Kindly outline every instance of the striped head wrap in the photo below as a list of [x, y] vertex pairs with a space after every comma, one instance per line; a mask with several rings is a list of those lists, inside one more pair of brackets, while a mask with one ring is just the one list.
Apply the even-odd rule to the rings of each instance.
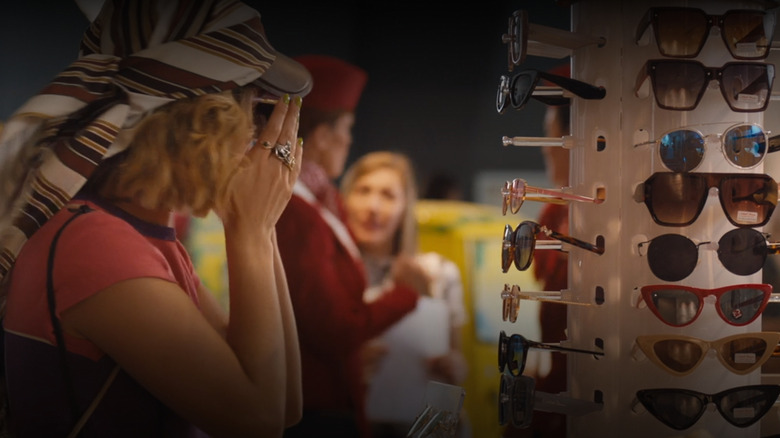
[[267, 41], [258, 12], [237, 0], [107, 0], [84, 34], [78, 58], [11, 116], [0, 132], [0, 283], [6, 277], [23, 245], [44, 223], [76, 194], [102, 160], [126, 148], [132, 138], [132, 128], [150, 111], [173, 100], [221, 92], [254, 83], [278, 95], [285, 93], [304, 95], [312, 88], [311, 76], [303, 66], [278, 52]]

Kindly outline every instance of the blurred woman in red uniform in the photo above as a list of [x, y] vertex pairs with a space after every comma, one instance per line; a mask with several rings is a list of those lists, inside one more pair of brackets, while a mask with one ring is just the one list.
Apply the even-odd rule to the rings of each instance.
[[367, 287], [366, 275], [359, 251], [345, 223], [343, 206], [334, 180], [342, 174], [352, 140], [351, 131], [354, 121], [354, 112], [367, 79], [365, 71], [340, 59], [319, 55], [296, 57], [312, 74], [314, 86], [301, 113], [299, 135], [305, 140], [301, 174], [293, 190], [292, 198], [277, 224], [278, 241], [289, 284], [299, 334], [302, 365], [304, 412], [302, 422], [286, 431], [285, 437], [366, 437], [370, 434], [365, 417], [366, 384], [361, 353], [365, 344], [415, 308], [419, 294], [428, 292], [428, 278], [420, 267], [408, 259], [399, 260], [394, 268], [396, 287], [371, 304], [364, 303], [363, 294]]

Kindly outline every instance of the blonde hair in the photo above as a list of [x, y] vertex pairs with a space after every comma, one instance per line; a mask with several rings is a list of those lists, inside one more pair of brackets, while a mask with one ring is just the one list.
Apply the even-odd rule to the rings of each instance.
[[128, 197], [149, 209], [165, 208], [190, 211], [196, 216], [204, 216], [212, 209], [225, 209], [223, 196], [235, 169], [245, 157], [244, 153], [254, 130], [250, 100], [246, 94], [236, 99], [229, 93], [221, 93], [180, 100], [167, 104], [148, 116], [139, 124], [132, 141], [120, 163], [106, 178], [103, 193]]
[[407, 156], [401, 153], [386, 151], [370, 152], [363, 156], [350, 166], [343, 176], [341, 184], [341, 192], [346, 198], [353, 189], [356, 182], [362, 177], [380, 169], [391, 169], [399, 174], [405, 196], [406, 203], [401, 223], [393, 239], [393, 255], [414, 255], [417, 251], [417, 223], [415, 213], [415, 207], [418, 197], [416, 180], [413, 166]]

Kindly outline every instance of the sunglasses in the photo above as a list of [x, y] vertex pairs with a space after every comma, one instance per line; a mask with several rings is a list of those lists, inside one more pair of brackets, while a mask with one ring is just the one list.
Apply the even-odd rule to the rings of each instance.
[[774, 76], [774, 65], [763, 63], [733, 62], [727, 63], [720, 67], [707, 67], [698, 61], [690, 60], [677, 60], [658, 59], [647, 61], [640, 71], [635, 86], [635, 92], [638, 97], [644, 97], [644, 84], [649, 76], [657, 105], [663, 109], [688, 111], [696, 108], [711, 80], [719, 81], [721, 92], [731, 110], [738, 112], [756, 112], [766, 110], [771, 93]]
[[[570, 201], [589, 202], [600, 204], [604, 200], [585, 196], [570, 194], [560, 190], [545, 189], [528, 185], [524, 179], [520, 178], [516, 178], [511, 181], [506, 181], [504, 186], [501, 191], [503, 197], [502, 210], [504, 216], [509, 209], [514, 215], [518, 212], [524, 201], [534, 201], [558, 204], [565, 204]], [[528, 196], [529, 192], [541, 196]]]
[[498, 403], [499, 425], [504, 426], [510, 423], [517, 428], [526, 428], [530, 426], [534, 410], [539, 411], [557, 413], [573, 416], [577, 416], [602, 410], [603, 403], [572, 398], [561, 394], [552, 394], [535, 390], [535, 379], [528, 376], [514, 376], [502, 374], [500, 378], [500, 389]]
[[777, 351], [780, 338], [780, 332], [759, 332], [738, 334], [722, 338], [715, 341], [706, 341], [694, 337], [679, 335], [645, 335], [636, 337], [636, 344], [653, 363], [670, 373], [679, 376], [686, 376], [695, 370], [703, 361], [709, 350], [714, 350], [721, 363], [733, 373], [741, 375], [747, 374], [757, 369], [767, 361], [770, 357], [780, 355]]
[[693, 58], [699, 54], [705, 43], [713, 26], [719, 27], [723, 41], [731, 55], [737, 59], [762, 59], [768, 57], [775, 26], [774, 14], [759, 10], [730, 10], [721, 15], [710, 15], [700, 9], [685, 7], [653, 7], [648, 10], [639, 23], [635, 38], [638, 45], [648, 27], [652, 26], [658, 48], [661, 54], [668, 57]]
[[694, 425], [705, 412], [709, 403], [713, 403], [724, 419], [736, 427], [745, 428], [760, 420], [771, 408], [780, 394], [780, 385], [751, 385], [732, 388], [715, 394], [707, 394], [692, 390], [671, 388], [648, 389], [637, 391], [636, 396], [643, 406], [659, 420], [671, 428], [678, 430], [684, 430]]
[[[780, 253], [780, 242], [767, 242], [766, 237], [763, 233], [751, 228], [738, 228], [729, 231], [723, 235], [717, 244], [717, 255], [724, 267], [730, 272], [737, 275], [749, 275], [759, 271], [764, 265], [767, 255]], [[640, 255], [642, 246], [647, 245], [647, 257], [650, 268], [654, 275], [663, 280], [672, 282], [682, 280], [692, 273], [698, 261], [698, 252], [699, 246], [713, 243], [708, 241], [696, 244], [685, 236], [670, 233], [659, 236], [649, 241], [639, 243]]]
[[[567, 94], [563, 90], [567, 91], [576, 96], [586, 99], [603, 99], [606, 93], [604, 87], [597, 87], [581, 81], [567, 77], [553, 74], [534, 69], [526, 69], [516, 73], [511, 76], [501, 75], [496, 98], [496, 109], [499, 114], [503, 114], [507, 107], [507, 99], [514, 109], [521, 110], [532, 97], [547, 105], [568, 105], [570, 100]], [[540, 79], [544, 79], [558, 86], [539, 86]]]
[[[562, 246], [558, 241], [567, 243], [587, 250], [600, 255], [604, 253], [604, 245], [595, 245], [551, 230], [545, 226], [529, 220], [521, 222], [514, 231], [510, 225], [505, 225], [501, 256], [503, 273], [508, 272], [513, 262], [518, 270], [523, 271], [529, 268], [533, 258], [534, 249], [551, 249], [562, 250]], [[537, 241], [536, 235], [541, 232], [556, 241]]]
[[738, 227], [755, 227], [765, 225], [769, 220], [778, 202], [778, 185], [770, 176], [764, 174], [724, 173], [689, 173], [657, 172], [650, 176], [637, 190], [637, 200], [643, 200], [653, 219], [658, 224], [664, 226], [686, 226], [692, 224], [699, 216], [703, 210], [708, 197], [710, 188], [717, 187], [721, 207], [730, 223]]
[[536, 292], [521, 291], [521, 286], [505, 284], [501, 292], [502, 306], [502, 315], [503, 321], [507, 321], [515, 323], [519, 314], [519, 310], [520, 300], [530, 300], [568, 305], [592, 306], [592, 303], [566, 300], [562, 300], [562, 291]]
[[506, 335], [505, 331], [501, 330], [498, 345], [498, 368], [501, 373], [506, 371], [513, 376], [520, 376], [523, 372], [526, 365], [528, 350], [532, 348], [563, 352], [573, 352], [591, 354], [600, 356], [604, 356], [604, 352], [564, 347], [557, 344], [544, 343], [528, 340], [520, 334]]
[[[593, 45], [603, 47], [606, 43], [606, 39], [602, 37], [595, 37], [531, 23], [528, 20], [528, 14], [523, 10], [517, 10], [509, 17], [508, 32], [502, 35], [502, 42], [508, 45], [508, 71], [513, 71], [514, 67], [524, 62], [527, 55], [533, 55], [560, 58], [571, 56], [571, 49]], [[555, 40], [556, 44], [548, 43]]]
[[773, 288], [771, 284], [743, 284], [733, 285], [712, 289], [705, 289], [682, 285], [660, 284], [643, 286], [641, 290], [641, 297], [637, 303], [637, 308], [643, 301], [653, 313], [665, 324], [675, 327], [684, 327], [694, 322], [701, 313], [707, 296], [715, 296], [715, 307], [719, 316], [727, 323], [734, 326], [744, 326], [754, 321], [764, 310], [769, 302], [780, 302], [780, 295], [772, 294]]
[[635, 147], [652, 144], [658, 145], [658, 150], [661, 161], [667, 169], [676, 172], [687, 172], [695, 169], [702, 163], [705, 152], [705, 145], [709, 142], [720, 141], [723, 155], [730, 164], [738, 168], [747, 169], [755, 167], [761, 163], [767, 154], [780, 150], [780, 136], [769, 137], [757, 124], [737, 124], [728, 128], [721, 134], [705, 135], [696, 129], [688, 128], [678, 129], [667, 132], [660, 139], [634, 144]]

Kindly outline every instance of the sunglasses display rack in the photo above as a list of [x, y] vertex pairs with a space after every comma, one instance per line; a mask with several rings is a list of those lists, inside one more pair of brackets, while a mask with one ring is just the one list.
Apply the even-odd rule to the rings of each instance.
[[[603, 350], [604, 356], [567, 354], [569, 398], [603, 403], [603, 408], [585, 415], [567, 417], [568, 436], [606, 437], [625, 436], [654, 438], [680, 435], [757, 437], [779, 432], [762, 430], [762, 419], [778, 394], [774, 385], [763, 387], [760, 367], [743, 367], [739, 360], [758, 360], [754, 355], [734, 356], [706, 353], [691, 371], [669, 372], [674, 365], [660, 348], [656, 355], [644, 353], [668, 339], [683, 347], [727, 345], [733, 337], [761, 332], [761, 317], [753, 317], [766, 294], [751, 302], [753, 311], [734, 305], [733, 285], [751, 284], [762, 295], [761, 257], [776, 253], [771, 244], [760, 250], [734, 254], [742, 244], [767, 243], [759, 222], [772, 210], [742, 209], [740, 190], [755, 204], [777, 202], [777, 185], [763, 177], [764, 165], [760, 158], [745, 163], [738, 154], [746, 136], [760, 138], [774, 73], [773, 59], [754, 55], [769, 44], [749, 40], [764, 31], [772, 41], [775, 12], [764, 13], [767, 1], [679, 1], [676, 6], [688, 8], [664, 15], [652, 14], [652, 8], [665, 7], [676, 2], [590, 0], [571, 4], [572, 34], [603, 37], [600, 43], [569, 48], [572, 78], [607, 90], [600, 100], [571, 96], [570, 191], [579, 194], [603, 193], [603, 203], [570, 203], [569, 234], [587, 242], [603, 242], [603, 255], [564, 245], [569, 254], [568, 279], [570, 299], [597, 305], [568, 307], [567, 339], [562, 346]], [[694, 190], [692, 186], [645, 182], [656, 173], [673, 171], [675, 157], [687, 162], [695, 155], [700, 162], [683, 172], [736, 175], [736, 181], [722, 175], [704, 175], [704, 189]], [[704, 144], [702, 151], [691, 152], [660, 143], [665, 134], [683, 129], [698, 132]], [[695, 299], [672, 298], [649, 305], [641, 299], [643, 287], [662, 290], [663, 285], [684, 287]], [[645, 200], [649, 195], [660, 200], [680, 195], [673, 190], [687, 190], [688, 198], [665, 210]], [[658, 317], [674, 311], [696, 317], [687, 324], [667, 324]], [[663, 214], [687, 209], [700, 210], [684, 220], [674, 216], [659, 219]], [[700, 50], [682, 59], [675, 53], [686, 45]], [[737, 10], [753, 11], [760, 17], [736, 15]], [[716, 409], [709, 405], [714, 398], [720, 402]]]

